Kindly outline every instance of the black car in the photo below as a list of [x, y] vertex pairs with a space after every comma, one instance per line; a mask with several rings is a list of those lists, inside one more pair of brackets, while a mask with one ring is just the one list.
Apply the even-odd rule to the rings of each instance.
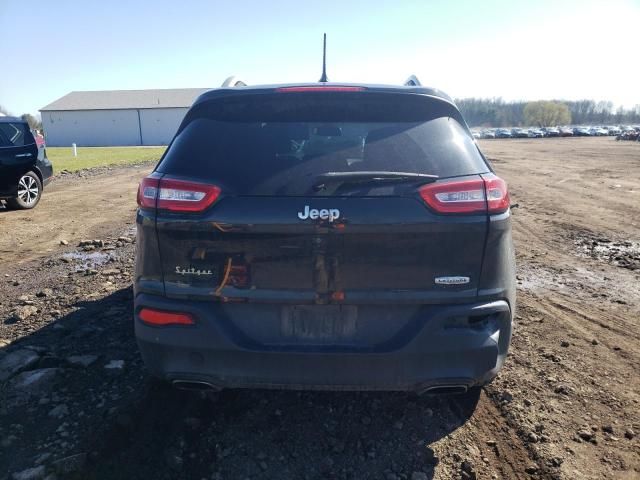
[[576, 127], [572, 129], [573, 136], [591, 136], [591, 134], [588, 128], [584, 127]]
[[558, 137], [560, 136], [560, 132], [559, 128], [555, 127], [545, 127], [541, 129], [544, 133], [545, 138], [546, 137]]
[[508, 129], [501, 128], [501, 129], [496, 130], [495, 134], [495, 138], [512, 138], [513, 136], [512, 131]]
[[141, 182], [138, 195], [135, 295], [135, 333], [145, 363], [152, 374], [182, 388], [211, 389], [242, 387], [405, 390], [435, 393], [463, 392], [493, 379], [504, 363], [510, 341], [515, 304], [515, 275], [508, 189], [481, 153], [458, 109], [444, 93], [414, 84], [403, 86], [316, 84], [222, 88], [206, 92], [195, 101], [155, 170]]
[[520, 128], [515, 128], [511, 130], [511, 136], [514, 138], [528, 138], [528, 131], [524, 129]]
[[0, 200], [5, 199], [9, 207], [20, 209], [29, 209], [35, 207], [41, 198], [43, 187], [49, 183], [53, 171], [51, 163], [47, 158], [45, 148], [38, 146], [30, 130], [28, 123], [19, 118], [0, 116]]

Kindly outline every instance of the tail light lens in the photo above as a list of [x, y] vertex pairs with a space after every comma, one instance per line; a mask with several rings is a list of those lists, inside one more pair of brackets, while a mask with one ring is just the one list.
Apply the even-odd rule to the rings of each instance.
[[160, 210], [167, 210], [173, 212], [201, 212], [211, 206], [220, 196], [221, 190], [218, 186], [163, 177], [158, 177], [152, 174], [141, 181], [138, 191], [138, 205], [142, 208], [156, 208]]
[[138, 317], [146, 324], [156, 326], [181, 325], [194, 325], [195, 323], [194, 319], [191, 314], [186, 313], [174, 312], [159, 310], [148, 308], [142, 308], [138, 314]]
[[155, 208], [160, 176], [152, 174], [144, 178], [143, 178], [138, 187], [137, 199], [138, 206], [142, 208]]
[[492, 174], [488, 174], [486, 175], [482, 175], [485, 185], [487, 200], [487, 207], [490, 214], [502, 213], [508, 210], [510, 206], [510, 198], [506, 182], [502, 179]]
[[439, 182], [426, 185], [420, 188], [419, 192], [421, 197], [432, 209], [438, 213], [486, 213], [486, 207], [485, 188], [482, 178], [470, 180]]
[[486, 213], [495, 214], [507, 211], [510, 203], [506, 182], [493, 174], [487, 174], [474, 179], [445, 181], [425, 185], [419, 189], [419, 194], [428, 206], [438, 213], [445, 214], [481, 214]]

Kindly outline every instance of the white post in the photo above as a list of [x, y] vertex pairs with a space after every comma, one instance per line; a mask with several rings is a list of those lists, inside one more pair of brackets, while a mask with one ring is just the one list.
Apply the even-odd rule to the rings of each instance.
[[77, 157], [77, 148], [76, 143], [72, 143], [72, 152], [74, 157]]

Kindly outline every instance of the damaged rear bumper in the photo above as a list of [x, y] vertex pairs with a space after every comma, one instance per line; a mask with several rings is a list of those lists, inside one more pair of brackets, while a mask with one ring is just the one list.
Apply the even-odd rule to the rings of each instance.
[[[461, 390], [489, 382], [498, 373], [506, 358], [512, 330], [512, 310], [505, 300], [468, 304], [420, 306], [407, 322], [383, 340], [372, 334], [371, 341], [346, 342], [339, 344], [312, 344], [308, 341], [270, 342], [247, 326], [277, 324], [277, 314], [270, 315], [270, 309], [280, 307], [255, 304], [242, 305], [242, 322], [232, 321], [227, 314], [233, 305], [224, 307], [210, 302], [183, 301], [139, 293], [135, 300], [135, 332], [142, 356], [151, 374], [172, 382], [198, 382], [216, 389], [241, 387], [346, 390], [373, 390], [434, 391], [434, 387], [450, 387]], [[196, 325], [161, 327], [150, 326], [139, 320], [138, 313], [143, 307], [189, 313], [196, 319]], [[359, 328], [367, 329], [367, 319], [360, 315]]]

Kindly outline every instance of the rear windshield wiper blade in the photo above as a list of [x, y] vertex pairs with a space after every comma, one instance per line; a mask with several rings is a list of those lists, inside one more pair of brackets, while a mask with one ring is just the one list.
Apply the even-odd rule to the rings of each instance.
[[314, 190], [318, 191], [324, 189], [329, 184], [341, 183], [342, 184], [378, 182], [409, 182], [422, 184], [436, 182], [439, 177], [435, 175], [405, 172], [381, 171], [353, 171], [349, 172], [328, 172], [315, 176]]

